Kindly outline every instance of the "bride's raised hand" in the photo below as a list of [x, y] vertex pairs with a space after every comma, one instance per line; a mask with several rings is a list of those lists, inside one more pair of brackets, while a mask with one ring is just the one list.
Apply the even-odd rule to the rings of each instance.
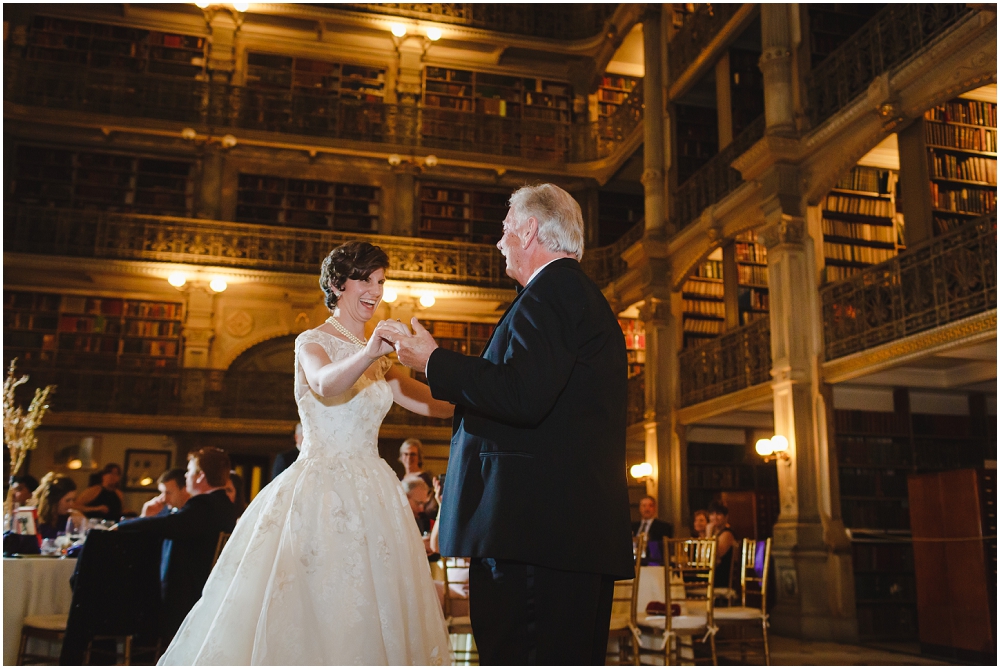
[[365, 347], [365, 355], [373, 361], [393, 351], [395, 342], [404, 336], [409, 336], [409, 333], [405, 326], [397, 321], [391, 321], [383, 320], [376, 326]]

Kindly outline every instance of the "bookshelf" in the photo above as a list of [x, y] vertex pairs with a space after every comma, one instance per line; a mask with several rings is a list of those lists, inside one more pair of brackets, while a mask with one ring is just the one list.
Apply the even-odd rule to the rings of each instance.
[[759, 50], [735, 49], [729, 50], [730, 89], [731, 95], [732, 137], [738, 137], [740, 133], [764, 113], [764, 96], [763, 75], [758, 64], [761, 56]]
[[99, 69], [108, 69], [185, 78], [199, 78], [204, 75], [205, 69], [207, 40], [202, 36], [151, 31], [114, 25], [38, 15], [31, 23], [25, 54], [27, 59]]
[[194, 208], [193, 162], [119, 154], [65, 150], [20, 144], [16, 149], [14, 161], [15, 177], [11, 183], [11, 195], [16, 203], [51, 207], [93, 209], [116, 212], [174, 216], [191, 216]]
[[237, 221], [303, 228], [316, 228], [368, 232], [377, 231], [380, 211], [381, 189], [374, 186], [360, 185], [252, 174], [240, 174], [237, 193]]
[[644, 218], [645, 199], [641, 191], [637, 193], [631, 193], [603, 190], [598, 192], [599, 246], [606, 246], [618, 240]]
[[900, 219], [896, 212], [895, 193], [898, 174], [895, 170], [856, 166], [847, 173], [827, 195], [822, 210], [822, 221], [824, 256], [824, 282], [841, 280], [859, 273], [866, 267], [886, 261], [895, 256], [901, 248]]
[[957, 98], [928, 110], [924, 116], [924, 135], [930, 184], [930, 196], [935, 234], [941, 234], [957, 227], [969, 219], [996, 212], [996, 104], [979, 100]]
[[[982, 467], [984, 459], [995, 458], [995, 428], [984, 427], [996, 421], [985, 415], [983, 396], [974, 394], [969, 396], [970, 416], [910, 413], [908, 391], [904, 388], [894, 392], [894, 412], [834, 409], [834, 430], [839, 474], [842, 518], [852, 537], [859, 633], [863, 639], [910, 641], [917, 639], [913, 546], [909, 543], [911, 515], [907, 479], [913, 474]], [[977, 417], [974, 408], [978, 399], [982, 416]]]
[[717, 113], [715, 108], [679, 104], [675, 106], [676, 118], [677, 156], [677, 184], [681, 185], [714, 156], [718, 153], [718, 130]]
[[[440, 347], [467, 355], [477, 356], [481, 355], [495, 328], [496, 323], [488, 323], [464, 321], [452, 321], [428, 319], [420, 319], [421, 324], [431, 333]], [[415, 372], [414, 377], [426, 383], [426, 378], [422, 372]]]
[[682, 319], [683, 337], [683, 347], [688, 348], [696, 345], [702, 341], [716, 337], [725, 330], [725, 313], [723, 271], [723, 264], [721, 256], [721, 250], [717, 249], [705, 262], [697, 267], [692, 275], [687, 278], [682, 287], [683, 313]]
[[597, 93], [598, 107], [598, 118], [610, 118], [616, 115], [620, 106], [624, 103], [635, 87], [640, 82], [641, 78], [605, 73], [601, 80]]
[[4, 291], [4, 360], [8, 361], [15, 356], [27, 367], [58, 367], [66, 369], [107, 369], [150, 371], [176, 370], [179, 366], [183, 348], [182, 341], [183, 306], [179, 303], [28, 292]]
[[[736, 493], [752, 493], [756, 499], [753, 503], [758, 539], [769, 537], [779, 512], [777, 472], [775, 463], [762, 463], [746, 444], [689, 442], [687, 463], [689, 508], [691, 512], [706, 508], [714, 501], [722, 500], [724, 496]], [[730, 517], [738, 515], [740, 511], [730, 508]]]
[[496, 243], [502, 235], [502, 225], [507, 213], [508, 192], [473, 189], [423, 183], [420, 188], [420, 214], [419, 237], [479, 243]]
[[385, 91], [385, 69], [376, 67], [305, 58], [253, 52], [247, 54], [246, 86], [253, 88], [283, 90], [302, 96], [314, 97], [318, 103], [335, 98], [375, 102], [383, 101]]
[[811, 56], [811, 66], [815, 67], [844, 42], [855, 33], [884, 6], [884, 2], [871, 4], [808, 4], [809, 32], [809, 41]]
[[755, 232], [749, 231], [736, 236], [734, 241], [737, 273], [737, 303], [739, 311], [739, 325], [745, 325], [760, 318], [766, 318], [769, 312], [768, 272], [766, 247], [760, 242]]
[[625, 338], [627, 352], [628, 370], [628, 379], [637, 376], [643, 372], [646, 352], [645, 333], [643, 323], [639, 319], [625, 318], [619, 317], [618, 321]]
[[526, 78], [439, 67], [428, 67], [424, 69], [423, 93], [423, 107], [466, 112], [505, 117], [545, 120], [569, 124], [572, 120], [573, 89], [566, 82], [537, 78]]

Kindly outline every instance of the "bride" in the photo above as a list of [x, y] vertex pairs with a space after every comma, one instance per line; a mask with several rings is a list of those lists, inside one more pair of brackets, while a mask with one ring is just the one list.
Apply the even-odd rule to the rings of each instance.
[[398, 479], [376, 450], [379, 427], [393, 401], [423, 416], [450, 417], [455, 407], [432, 398], [428, 387], [394, 370], [386, 356], [394, 347], [381, 336], [406, 330], [396, 321], [381, 321], [366, 342], [363, 328], [380, 303], [388, 257], [381, 249], [366, 242], [349, 242], [334, 249], [322, 264], [320, 283], [333, 314], [323, 325], [298, 335], [295, 344], [295, 397], [304, 434], [297, 461], [265, 487], [247, 508], [208, 579], [199, 602], [192, 608], [158, 664], [165, 665], [221, 664], [226, 665], [437, 665], [450, 663], [447, 631], [419, 532]]

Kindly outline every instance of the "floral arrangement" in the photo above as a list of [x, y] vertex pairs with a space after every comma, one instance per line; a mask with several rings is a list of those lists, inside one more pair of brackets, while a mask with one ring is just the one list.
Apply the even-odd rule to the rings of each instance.
[[15, 476], [20, 469], [28, 452], [37, 446], [36, 430], [40, 425], [45, 414], [49, 408], [48, 399], [56, 389], [56, 385], [49, 385], [43, 388], [36, 388], [34, 397], [26, 411], [15, 403], [15, 389], [29, 380], [27, 374], [15, 380], [14, 376], [17, 359], [15, 357], [11, 362], [4, 384], [3, 397], [3, 432], [4, 442], [10, 453], [10, 476]]

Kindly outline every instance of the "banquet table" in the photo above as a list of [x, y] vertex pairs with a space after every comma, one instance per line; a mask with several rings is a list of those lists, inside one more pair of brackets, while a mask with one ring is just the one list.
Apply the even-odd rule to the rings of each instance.
[[[31, 558], [4, 558], [3, 565], [3, 665], [15, 665], [23, 620], [27, 615], [43, 615], [68, 614], [71, 606], [72, 592], [69, 582], [75, 568], [76, 560], [72, 558], [35, 557]], [[56, 653], [59, 649], [52, 649], [47, 652]]]

